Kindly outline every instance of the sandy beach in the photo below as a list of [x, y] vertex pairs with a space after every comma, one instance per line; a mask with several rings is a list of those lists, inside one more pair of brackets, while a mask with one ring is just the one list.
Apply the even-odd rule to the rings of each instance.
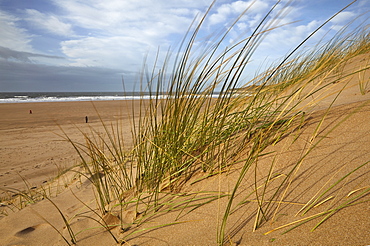
[[[111, 101], [113, 102], [75, 102], [53, 103], [11, 104], [0, 104], [1, 120], [0, 124], [1, 130], [1, 187], [22, 190], [24, 186], [21, 176], [32, 186], [39, 187], [52, 180], [58, 173], [58, 168], [66, 168], [76, 164], [79, 160], [76, 152], [69, 143], [62, 139], [60, 127], [75, 141], [84, 141], [80, 130], [88, 130], [91, 125], [96, 129], [101, 129], [101, 123], [93, 105], [97, 108], [101, 118], [107, 123], [111, 122], [116, 123], [118, 117], [127, 128], [126, 135], [130, 138], [130, 120], [126, 113], [132, 103]], [[360, 163], [370, 160], [369, 150], [370, 142], [370, 112], [369, 93], [363, 95], [343, 94], [345, 104], [341, 103], [330, 114], [323, 130], [336, 123], [349, 112], [362, 106], [352, 117], [333, 133], [337, 138], [331, 138], [308, 159], [313, 167], [304, 178], [312, 181], [294, 189], [295, 193], [289, 195], [297, 201], [304, 200], [303, 194], [309, 194], [311, 188], [325, 178], [325, 173], [337, 170], [339, 163]], [[352, 207], [344, 209], [327, 221], [324, 226], [314, 232], [308, 232], [314, 223], [308, 223], [289, 233], [282, 235], [276, 232], [265, 236], [261, 233], [275, 228], [277, 224], [264, 226], [263, 231], [251, 232], [252, 221], [247, 217], [242, 220], [244, 212], [240, 211], [233, 215], [232, 221], [243, 226], [235, 231], [235, 237], [240, 239], [240, 245], [367, 245], [370, 241], [368, 230], [370, 226], [370, 203], [363, 203]], [[1, 218], [0, 222], [2, 245], [66, 245], [58, 234], [38, 215], [41, 214], [56, 226], [63, 227], [60, 216], [46, 200]], [[214, 203], [202, 207], [184, 218], [187, 223], [136, 234], [127, 245], [214, 245], [215, 235], [206, 231], [214, 231], [217, 224], [217, 218], [212, 211], [219, 211]], [[61, 209], [71, 216], [82, 206], [70, 193], [64, 192], [53, 200]], [[80, 238], [80, 245], [115, 245], [110, 236], [101, 232], [96, 232]], [[296, 149], [285, 150], [281, 159], [287, 161], [296, 159], [304, 143], [296, 143]], [[206, 190], [218, 185], [220, 177], [215, 177], [190, 189]], [[357, 183], [352, 181], [354, 187], [364, 186], [370, 179], [370, 171], [368, 167], [363, 170]], [[87, 185], [74, 191], [82, 199], [88, 199], [93, 195]], [[290, 220], [292, 215], [292, 207], [287, 206], [282, 213], [286, 215], [279, 218], [277, 225]], [[173, 214], [159, 216], [153, 223], [158, 224], [173, 220]], [[222, 178], [224, 186], [233, 181], [235, 173]], [[324, 112], [318, 111], [312, 115], [312, 124]], [[285, 144], [272, 147], [268, 151], [277, 150]], [[272, 161], [267, 157], [261, 159], [260, 163]], [[86, 114], [89, 118], [89, 124], [84, 123]], [[31, 108], [33, 114], [28, 114]], [[51, 240], [52, 244], [47, 243]]]
[[[62, 102], [40, 103], [20, 103], [0, 104], [0, 134], [1, 138], [0, 145], [0, 187], [8, 189], [17, 189], [22, 190], [26, 188], [23, 178], [27, 181], [31, 187], [37, 187], [48, 182], [55, 177], [64, 169], [77, 164], [80, 160], [76, 151], [69, 142], [65, 141], [63, 130], [73, 141], [84, 143], [84, 138], [81, 132], [89, 132], [90, 126], [98, 131], [102, 131], [101, 119], [105, 124], [118, 124], [124, 128], [128, 128], [124, 131], [126, 139], [131, 139], [131, 115], [132, 101], [101, 101], [99, 102]], [[86, 125], [85, 116], [89, 117]]]

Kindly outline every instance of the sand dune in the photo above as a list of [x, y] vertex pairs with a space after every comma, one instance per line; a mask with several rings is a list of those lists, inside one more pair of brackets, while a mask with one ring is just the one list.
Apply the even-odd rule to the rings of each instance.
[[[125, 237], [126, 245], [215, 245], [217, 228], [227, 202], [224, 198], [203, 205], [189, 213], [190, 208], [173, 210], [148, 218], [145, 223], [137, 228], [131, 228], [124, 232], [113, 226], [109, 232], [99, 227], [99, 223], [86, 217], [91, 217], [100, 220], [87, 206], [96, 208], [94, 195], [91, 185], [84, 177], [78, 177], [72, 172], [52, 182], [59, 169], [70, 167], [78, 162], [78, 156], [71, 144], [62, 140], [60, 126], [70, 138], [78, 142], [84, 141], [80, 130], [88, 132], [90, 127], [103, 132], [97, 111], [105, 123], [117, 122], [119, 118], [124, 130], [125, 138], [131, 139], [130, 114], [132, 105], [139, 107], [138, 102], [95, 102], [96, 112], [91, 102], [40, 103], [28, 104], [0, 104], [0, 152], [0, 168], [2, 196], [6, 196], [4, 189], [25, 189], [22, 176], [34, 190], [47, 189], [53, 202], [45, 199], [19, 210], [13, 206], [13, 212], [9, 210], [10, 205], [7, 200], [2, 202], [2, 217], [0, 221], [0, 245], [67, 245], [60, 233], [70, 241], [70, 236], [58, 208], [70, 223], [73, 231], [78, 232], [77, 239], [78, 245], [116, 245], [113, 235], [119, 239]], [[370, 161], [370, 92], [360, 93], [356, 77], [349, 77], [335, 84], [318, 104], [312, 99], [316, 107], [310, 112], [304, 127], [293, 132], [275, 145], [267, 148], [264, 153], [276, 153], [263, 156], [256, 163], [255, 173], [248, 173], [235, 199], [235, 203], [242, 202], [246, 193], [253, 189], [253, 180], [262, 178], [269, 171], [265, 169], [272, 161], [276, 162], [275, 170], [279, 178], [287, 174], [290, 166], [298, 161], [312, 143], [310, 139], [312, 131], [316, 129], [323, 115], [327, 115], [318, 132], [318, 136], [325, 136], [318, 146], [307, 156], [287, 188], [283, 203], [275, 203], [267, 216], [274, 218], [253, 232], [254, 216], [257, 208], [255, 200], [246, 202], [230, 215], [227, 230], [231, 245], [370, 245], [370, 206], [368, 193], [355, 200], [361, 203], [339, 210], [314, 231], [310, 232], [320, 219], [310, 221], [281, 236], [282, 229], [264, 235], [264, 233], [286, 224], [318, 213], [336, 202], [345, 201], [370, 185], [370, 170], [368, 164], [356, 171], [356, 175], [350, 176], [344, 180], [345, 186], [340, 185], [328, 194], [328, 201], [314, 208], [305, 216], [295, 216], [302, 205], [328, 182], [344, 175], [360, 165]], [[229, 172], [211, 177], [195, 184], [185, 186], [183, 191], [198, 197], [207, 196], [199, 191], [210, 191], [229, 192], [240, 171], [239, 167], [235, 166]], [[120, 218], [128, 223], [139, 217], [133, 204], [121, 211]], [[324, 108], [332, 101], [330, 93], [341, 88], [347, 83], [347, 89], [342, 92], [328, 114]], [[109, 224], [117, 224], [117, 214], [108, 214], [105, 218]], [[89, 124], [84, 123], [86, 114], [89, 116]], [[273, 192], [274, 183], [268, 192]], [[369, 56], [362, 56], [357, 62]], [[331, 201], [329, 195], [336, 195]], [[189, 199], [184, 196], [179, 201]], [[368, 70], [364, 76], [369, 78]], [[31, 108], [34, 114], [28, 114]], [[136, 230], [135, 234], [127, 235]]]

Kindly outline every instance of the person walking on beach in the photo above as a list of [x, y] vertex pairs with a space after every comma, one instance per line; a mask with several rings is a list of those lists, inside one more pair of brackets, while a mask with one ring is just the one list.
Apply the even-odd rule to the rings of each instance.
[[88, 123], [88, 116], [85, 116], [85, 122]]
[[30, 109], [29, 114], [32, 114], [32, 110], [31, 111]]

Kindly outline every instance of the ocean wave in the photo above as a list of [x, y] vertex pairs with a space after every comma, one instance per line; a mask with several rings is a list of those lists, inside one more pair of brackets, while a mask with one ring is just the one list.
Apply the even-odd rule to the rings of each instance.
[[[44, 102], [58, 102], [81, 101], [102, 101], [125, 100], [138, 100], [161, 99], [165, 99], [171, 97], [171, 96], [165, 94], [161, 95], [153, 95], [148, 94], [144, 95], [140, 93], [129, 93], [132, 95], [117, 95], [117, 93], [101, 93], [100, 94], [87, 93], [30, 93], [28, 94], [0, 93], [0, 103], [21, 103]], [[201, 97], [201, 95], [186, 95], [183, 97]], [[217, 94], [209, 96], [215, 98], [220, 95]]]

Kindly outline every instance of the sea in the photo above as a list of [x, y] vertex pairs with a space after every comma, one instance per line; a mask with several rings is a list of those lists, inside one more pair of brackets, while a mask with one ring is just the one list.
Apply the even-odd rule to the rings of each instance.
[[[116, 100], [130, 100], [149, 99], [154, 96], [148, 93], [142, 92], [80, 92], [0, 92], [0, 103], [18, 103], [41, 102], [56, 102], [79, 101], [93, 101]], [[166, 94], [158, 95], [158, 98], [166, 98]], [[219, 93], [215, 93], [212, 97], [217, 97]]]
[[79, 101], [93, 101], [116, 100], [128, 100], [145, 99], [149, 99], [150, 97], [149, 93], [135, 92], [79, 92], [0, 92], [0, 103], [17, 103], [40, 102], [56, 102]]

